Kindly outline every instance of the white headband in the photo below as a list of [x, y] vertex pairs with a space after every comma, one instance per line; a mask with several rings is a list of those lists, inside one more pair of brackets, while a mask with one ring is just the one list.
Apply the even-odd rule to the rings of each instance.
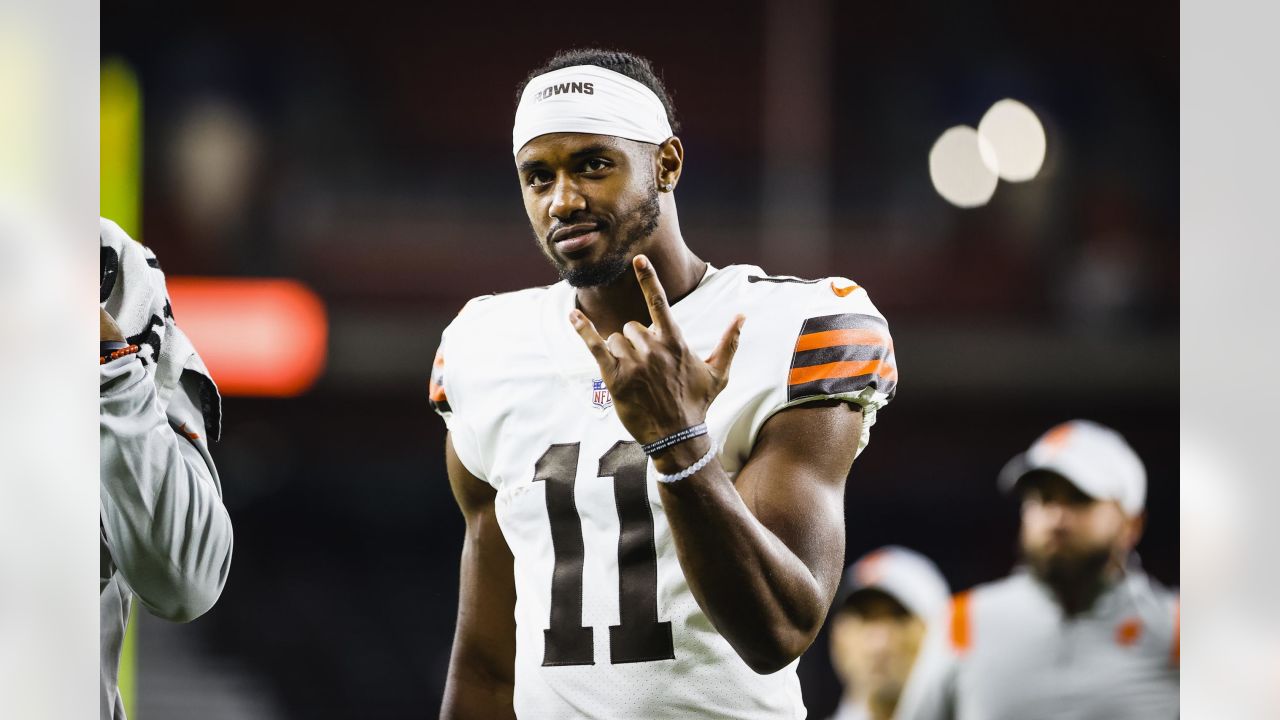
[[609, 135], [658, 145], [673, 136], [663, 104], [652, 90], [629, 77], [594, 65], [580, 65], [553, 71], [539, 76], [530, 81], [523, 91], [516, 113], [513, 131], [513, 155], [532, 139], [548, 133], [569, 132]]

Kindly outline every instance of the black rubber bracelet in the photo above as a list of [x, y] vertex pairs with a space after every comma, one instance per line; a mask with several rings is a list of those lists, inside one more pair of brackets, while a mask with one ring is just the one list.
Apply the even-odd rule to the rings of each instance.
[[102, 340], [100, 343], [100, 357], [108, 355], [113, 352], [128, 347], [128, 343], [124, 341], [114, 340]]
[[707, 426], [704, 422], [679, 431], [642, 447], [643, 452], [649, 456], [682, 442], [704, 435], [708, 433]]

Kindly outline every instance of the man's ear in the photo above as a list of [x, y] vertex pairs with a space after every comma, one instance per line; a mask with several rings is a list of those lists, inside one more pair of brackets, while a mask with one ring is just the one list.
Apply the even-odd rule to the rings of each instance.
[[681, 142], [678, 137], [673, 136], [659, 145], [655, 160], [656, 162], [655, 175], [659, 189], [664, 192], [671, 192], [677, 184], [683, 167], [684, 150]]
[[1130, 551], [1136, 546], [1141, 538], [1145, 528], [1145, 521], [1146, 517], [1145, 511], [1126, 519], [1126, 538]]
[[835, 612], [830, 619], [829, 628], [829, 649], [833, 666], [838, 672], [844, 669], [842, 656], [847, 650], [847, 643], [850, 623], [850, 619], [845, 613]]

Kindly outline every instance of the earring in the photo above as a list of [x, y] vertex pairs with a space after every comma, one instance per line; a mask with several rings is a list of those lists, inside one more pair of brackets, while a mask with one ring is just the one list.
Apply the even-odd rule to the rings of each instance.
[[671, 192], [674, 186], [670, 183], [666, 183], [661, 186], [660, 189], [663, 192]]

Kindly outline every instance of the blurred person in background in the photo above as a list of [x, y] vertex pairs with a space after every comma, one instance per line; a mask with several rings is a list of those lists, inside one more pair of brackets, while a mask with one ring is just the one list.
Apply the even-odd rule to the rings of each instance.
[[1006, 465], [1000, 476], [1001, 487], [1022, 497], [1020, 550], [1026, 564], [1008, 578], [955, 595], [948, 620], [932, 633], [899, 707], [900, 720], [1058, 720], [1094, 718], [1175, 718], [1179, 709], [1179, 604], [1177, 594], [1160, 586], [1140, 569], [1133, 549], [1142, 532], [1147, 479], [1142, 461], [1118, 432], [1088, 420], [1074, 420], [1054, 427]]
[[888, 546], [869, 553], [850, 566], [846, 572], [830, 621], [830, 647], [832, 666], [844, 687], [842, 698], [832, 720], [891, 720], [929, 625], [945, 613], [949, 597], [947, 583], [931, 560], [907, 548]]
[[219, 598], [229, 572], [233, 541], [232, 525], [222, 501], [219, 477], [208, 447], [220, 428], [220, 397], [214, 383], [192, 344], [176, 325], [163, 274], [153, 252], [130, 238], [114, 223], [103, 218], [100, 225], [100, 709], [101, 720], [121, 720], [126, 716], [118, 687], [119, 658], [134, 596], [154, 615], [174, 622], [188, 622], [207, 612]]
[[445, 464], [466, 522], [457, 625], [441, 715], [448, 718], [551, 717], [645, 718], [674, 717], [795, 718], [805, 713], [795, 664], [820, 630], [840, 579], [843, 559], [845, 479], [880, 410], [896, 390], [897, 372], [887, 325], [862, 288], [842, 277], [813, 280], [771, 276], [754, 266], [713, 267], [692, 253], [681, 234], [673, 193], [683, 170], [684, 152], [666, 91], [646, 60], [622, 52], [585, 50], [562, 53], [531, 74], [519, 93], [512, 147], [527, 214], [539, 246], [563, 278], [555, 285], [474, 299], [445, 330], [431, 383], [431, 402], [449, 425]]

